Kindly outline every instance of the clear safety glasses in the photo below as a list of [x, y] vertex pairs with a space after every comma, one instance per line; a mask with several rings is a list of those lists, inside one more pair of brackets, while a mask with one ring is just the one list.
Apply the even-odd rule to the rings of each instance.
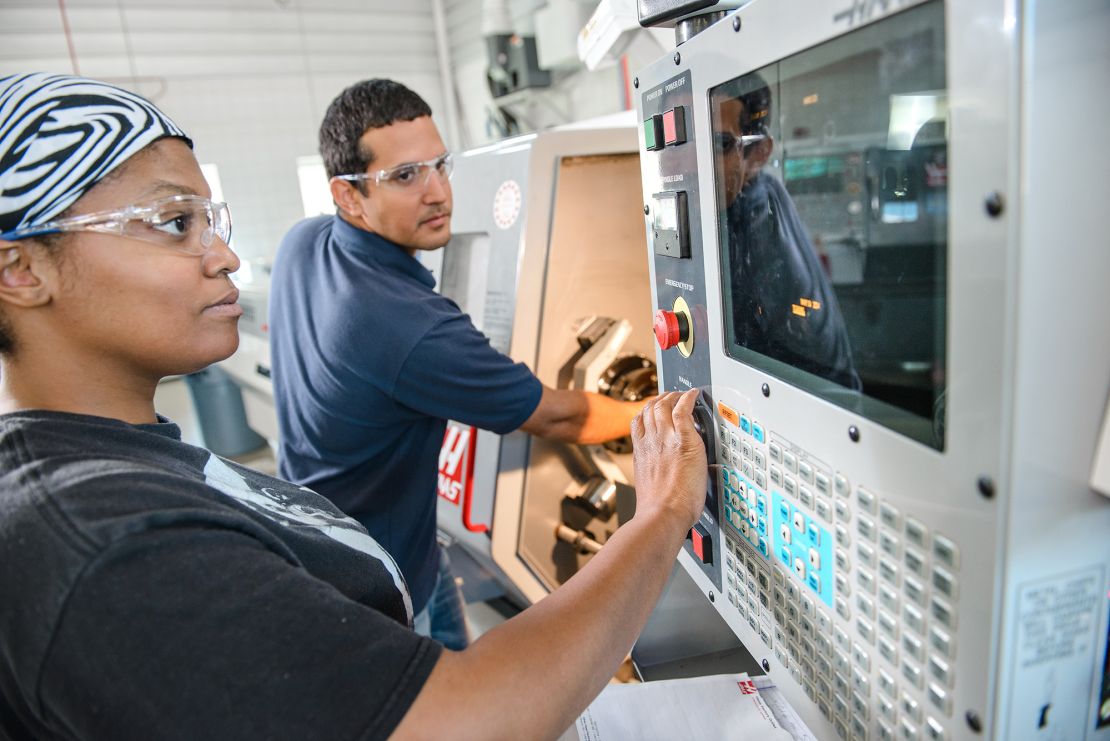
[[204, 254], [218, 238], [226, 245], [231, 239], [231, 217], [227, 204], [194, 195], [176, 195], [116, 210], [92, 213], [61, 219], [0, 234], [0, 239], [11, 241], [59, 233], [85, 231], [117, 235], [150, 243], [194, 255]]
[[368, 173], [338, 175], [333, 178], [352, 182], [365, 181], [372, 181], [379, 185], [395, 190], [412, 191], [424, 188], [428, 183], [433, 171], [441, 182], [446, 182], [450, 177], [453, 170], [453, 156], [448, 152], [427, 161], [404, 164], [394, 168]]
[[756, 134], [739, 136], [726, 132], [718, 132], [714, 134], [714, 140], [718, 150], [727, 153], [731, 151], [735, 151], [741, 154], [749, 146], [767, 138], [766, 134]]

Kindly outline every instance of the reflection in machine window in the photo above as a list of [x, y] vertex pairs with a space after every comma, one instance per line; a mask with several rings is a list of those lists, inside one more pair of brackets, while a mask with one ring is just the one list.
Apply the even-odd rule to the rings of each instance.
[[935, 0], [716, 87], [710, 90], [727, 348], [731, 356], [938, 449], [943, 449], [946, 381], [947, 113], [942, 2]]

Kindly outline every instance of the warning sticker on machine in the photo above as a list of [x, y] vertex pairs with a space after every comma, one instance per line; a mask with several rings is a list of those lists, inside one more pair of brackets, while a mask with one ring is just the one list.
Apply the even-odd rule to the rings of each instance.
[[1013, 653], [1014, 671], [1010, 672], [1011, 683], [1006, 738], [1038, 736], [1047, 739], [1071, 739], [1084, 737], [1092, 693], [1093, 670], [1096, 660], [1102, 593], [1105, 577], [1102, 566], [1096, 566], [1023, 584], [1019, 587]]
[[1029, 669], [1044, 663], [1064, 660], [1077, 655], [1084, 655], [1094, 650], [1095, 633], [1094, 628], [1101, 583], [1097, 569], [1027, 586], [1021, 592], [1019, 612], [1020, 618], [1019, 660], [1021, 669]]

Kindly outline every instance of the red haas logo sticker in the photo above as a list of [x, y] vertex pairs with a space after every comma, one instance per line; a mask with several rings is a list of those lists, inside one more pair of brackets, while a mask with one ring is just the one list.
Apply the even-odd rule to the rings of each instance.
[[462, 426], [454, 422], [449, 422], [445, 434], [439, 457], [439, 470], [437, 490], [439, 496], [454, 504], [458, 504], [463, 493], [469, 476], [468, 466], [470, 459], [468, 452], [473, 434], [473, 428]]

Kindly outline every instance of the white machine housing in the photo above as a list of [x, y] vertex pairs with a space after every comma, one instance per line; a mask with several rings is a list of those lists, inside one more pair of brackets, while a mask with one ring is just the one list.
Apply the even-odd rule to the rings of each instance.
[[[545, 385], [597, 390], [598, 376], [614, 359], [631, 354], [652, 358], [649, 282], [640, 224], [639, 165], [634, 117], [628, 113], [518, 137], [459, 154], [452, 179], [454, 198], [451, 241], [445, 249], [421, 256], [444, 294], [454, 299], [498, 350], [529, 366]], [[554, 539], [557, 526], [582, 516], [577, 510], [567, 512], [565, 499], [585, 493], [585, 471], [630, 490], [632, 481], [631, 455], [593, 446], [585, 448], [531, 438], [520, 431], [503, 436], [450, 423], [441, 460], [438, 526], [525, 603], [539, 600], [572, 574], [590, 556]], [[573, 529], [585, 529], [600, 543], [619, 525], [616, 512], [590, 522], [578, 522]], [[579, 358], [579, 335], [595, 317], [614, 322]]]
[[[1110, 739], [1108, 624], [1110, 581], [1110, 505], [1088, 485], [1110, 382], [1110, 325], [1100, 300], [1110, 273], [1105, 214], [1094, 195], [1104, 193], [1110, 155], [1091, 135], [1110, 120], [1107, 76], [1110, 65], [1110, 5], [1100, 0], [1023, 4], [1000, 0], [835, 2], [815, 0], [755, 0], [639, 73], [637, 111], [651, 133], [653, 116], [684, 106], [686, 141], [650, 152], [642, 129], [643, 194], [654, 307], [670, 311], [681, 297], [691, 306], [693, 351], [688, 358], [676, 347], [657, 353], [661, 390], [701, 387], [712, 422], [707, 443], [724, 472], [714, 469], [698, 550], [689, 542], [679, 560], [717, 611], [784, 692], [819, 739]], [[869, 31], [878, 24], [918, 23], [924, 15], [942, 37], [947, 96], [947, 252], [943, 359], [947, 382], [942, 445], [930, 445], [729, 355], [713, 141], [711, 89], [810, 50], [818, 60], [826, 42]], [[689, 258], [665, 255], [654, 212], [677, 190], [687, 193]], [[796, 538], [812, 524], [830, 545], [814, 563], [784, 564], [779, 555], [783, 526]], [[826, 492], [801, 497], [803, 472], [825, 471]], [[850, 132], [826, 131], [827, 141]]]

